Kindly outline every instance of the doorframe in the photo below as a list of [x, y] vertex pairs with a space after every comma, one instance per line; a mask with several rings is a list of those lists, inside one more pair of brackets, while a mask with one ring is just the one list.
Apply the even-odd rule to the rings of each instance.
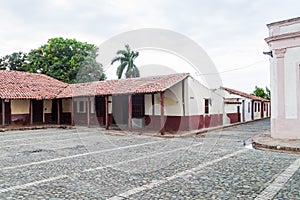
[[[33, 106], [32, 109], [32, 119], [34, 124], [37, 123], [43, 123], [44, 121], [44, 101], [42, 100], [30, 100], [33, 102], [32, 105]], [[36, 121], [36, 117], [35, 119], [36, 115], [37, 117], [35, 107], [37, 105], [36, 102], [42, 103], [41, 104], [41, 112], [37, 114], [39, 114], [42, 115], [37, 118], [41, 118], [41, 121]]]

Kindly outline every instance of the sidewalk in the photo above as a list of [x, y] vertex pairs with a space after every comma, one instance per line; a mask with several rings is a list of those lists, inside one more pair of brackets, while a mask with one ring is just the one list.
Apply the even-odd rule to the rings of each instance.
[[257, 135], [252, 138], [252, 143], [253, 147], [257, 149], [268, 150], [283, 152], [287, 152], [300, 154], [300, 140], [294, 139], [276, 139], [271, 137], [270, 133], [266, 133], [266, 134]]
[[63, 129], [70, 128], [75, 128], [69, 125], [63, 125], [65, 124], [59, 125], [43, 124], [40, 125], [30, 125], [26, 126], [18, 125], [11, 125], [4, 127], [0, 127], [0, 132], [12, 131], [25, 130], [34, 130], [39, 129], [56, 128], [65, 128]]

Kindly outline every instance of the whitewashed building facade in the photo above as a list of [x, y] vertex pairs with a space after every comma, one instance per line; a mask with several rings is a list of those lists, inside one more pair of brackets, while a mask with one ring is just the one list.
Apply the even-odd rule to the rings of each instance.
[[275, 138], [300, 139], [300, 17], [276, 22], [267, 25], [269, 30], [269, 37], [265, 39], [265, 40], [269, 46], [272, 56], [270, 59], [271, 85], [272, 114], [271, 121], [271, 136]]

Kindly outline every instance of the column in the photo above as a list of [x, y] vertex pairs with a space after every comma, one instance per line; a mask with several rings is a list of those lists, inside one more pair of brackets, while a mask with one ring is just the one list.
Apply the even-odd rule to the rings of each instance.
[[132, 95], [129, 95], [128, 98], [128, 128], [131, 132], [132, 128]]
[[[284, 48], [282, 49], [277, 49], [276, 48], [275, 53], [277, 60], [277, 84], [277, 106], [277, 110], [278, 118], [284, 119], [285, 117], [285, 102], [284, 97], [285, 99], [284, 90], [284, 75], [285, 77], [284, 68], [284, 55], [286, 51], [286, 49]], [[274, 90], [273, 92], [275, 92]]]
[[109, 127], [109, 107], [108, 100], [108, 96], [105, 96], [105, 127], [108, 131]]
[[87, 103], [86, 101], [87, 105], [86, 103], [87, 111], [87, 126], [90, 127], [90, 112], [91, 114], [90, 107], [90, 97], [87, 98]]
[[34, 124], [33, 123], [33, 100], [30, 100], [30, 115], [29, 113], [30, 117], [30, 125]]
[[161, 103], [161, 115], [160, 120], [161, 134], [164, 134], [165, 130], [164, 123], [165, 119], [164, 121], [164, 92], [162, 92], [160, 93]]
[[74, 108], [73, 99], [71, 98], [70, 106], [71, 116], [71, 126], [74, 126]]
[[5, 103], [3, 98], [2, 100], [2, 126], [6, 125], [5, 124]]
[[61, 116], [61, 108], [60, 99], [57, 99], [57, 110], [58, 108], [57, 113], [57, 124], [60, 125], [60, 124], [61, 118], [60, 120]]

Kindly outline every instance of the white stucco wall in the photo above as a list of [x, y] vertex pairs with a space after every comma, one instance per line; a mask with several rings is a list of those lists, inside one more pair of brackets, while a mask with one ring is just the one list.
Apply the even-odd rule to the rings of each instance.
[[[183, 107], [182, 100], [182, 82], [180, 82], [165, 91], [164, 98], [164, 113], [165, 115], [174, 116], [182, 116], [183, 114], [183, 110], [182, 105]], [[145, 114], [148, 115], [160, 115], [161, 113], [161, 98], [159, 92], [158, 94], [154, 94], [154, 114], [153, 112], [152, 99], [152, 95], [150, 94], [146, 94], [145, 97]]]
[[278, 84], [277, 71], [277, 61], [274, 57], [274, 59], [270, 59], [270, 78], [271, 88], [270, 88], [272, 92], [271, 93], [272, 105], [271, 110], [271, 114], [272, 112], [271, 118], [277, 118], [278, 114], [277, 110], [278, 104], [278, 100], [276, 94], [277, 96], [278, 91], [278, 87], [277, 82]]
[[297, 97], [296, 84], [294, 84], [298, 81], [296, 80], [298, 76], [297, 71], [297, 65], [300, 61], [300, 56], [299, 58], [300, 52], [300, 47], [296, 47], [292, 48], [288, 48], [286, 51], [284, 59], [284, 91], [285, 111], [285, 115], [287, 119], [297, 119]]
[[274, 57], [270, 59], [271, 79], [271, 132], [271, 136], [275, 138], [294, 139], [300, 139], [300, 114], [300, 105], [299, 101], [300, 97], [299, 89], [300, 81], [300, 72], [299, 68], [300, 60], [299, 56], [300, 54], [300, 37], [299, 33], [300, 29], [300, 19], [298, 16], [297, 18], [289, 19], [273, 23], [268, 25], [271, 33], [273, 32], [273, 36], [265, 39], [274, 55]]
[[186, 90], [188, 91], [185, 98], [186, 100], [186, 114], [191, 116], [192, 115], [203, 115], [204, 113], [204, 105], [205, 99], [210, 99], [209, 110], [209, 114], [223, 114], [223, 110], [224, 106], [223, 101], [223, 97], [217, 93], [214, 92], [210, 90], [201, 84], [196, 80], [190, 77], [187, 80], [188, 85], [187, 83], [188, 88]]
[[164, 100], [165, 107], [165, 111], [166, 115], [175, 116], [181, 116], [183, 115], [183, 111], [182, 94], [182, 82], [180, 82], [178, 83], [169, 89], [165, 91], [165, 102]]
[[[174, 116], [181, 116], [204, 115], [204, 99], [211, 99], [211, 103], [209, 107], [209, 114], [223, 114], [223, 99], [220, 95], [216, 94], [204, 86], [196, 80], [190, 77], [184, 80], [184, 89], [181, 81], [170, 88], [165, 91], [164, 111], [165, 115]], [[151, 94], [145, 94], [145, 115], [153, 115], [152, 103], [152, 99]], [[154, 95], [154, 115], [160, 115], [161, 111], [161, 105], [160, 93]], [[183, 90], [184, 92], [184, 97], [182, 96]], [[184, 105], [183, 102], [183, 97], [184, 99]]]
[[230, 124], [230, 118], [225, 114], [236, 113], [237, 113], [237, 108], [239, 105], [241, 110], [241, 104], [229, 104], [225, 103], [224, 106], [224, 112], [223, 123], [224, 125], [229, 124]]
[[226, 113], [236, 113], [237, 111], [237, 106], [240, 106], [242, 104], [225, 104], [224, 106]]
[[[237, 112], [237, 106], [240, 106], [240, 117], [241, 121], [251, 121], [252, 119], [252, 100], [248, 98], [235, 94], [229, 93], [229, 92], [219, 88], [218, 93], [220, 93], [221, 95], [220, 90], [224, 93], [221, 94], [226, 97], [224, 98], [237, 98], [241, 104], [237, 105], [235, 105], [235, 111], [230, 105], [229, 107], [225, 107], [225, 113], [230, 113]], [[248, 105], [250, 102], [250, 109], [248, 112]], [[244, 104], [243, 102], [244, 100]], [[244, 114], [244, 118], [243, 116]]]

